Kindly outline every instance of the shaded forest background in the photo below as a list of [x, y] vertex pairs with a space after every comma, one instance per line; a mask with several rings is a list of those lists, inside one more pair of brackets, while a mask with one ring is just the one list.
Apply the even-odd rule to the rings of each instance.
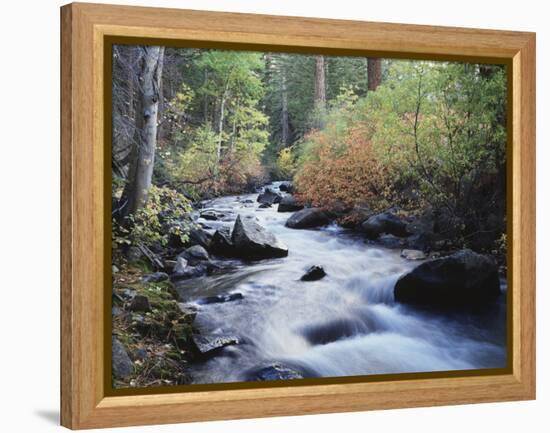
[[189, 216], [193, 203], [205, 198], [253, 191], [272, 180], [293, 180], [297, 198], [305, 204], [330, 210], [338, 223], [352, 228], [371, 214], [389, 209], [427, 221], [445, 242], [504, 255], [506, 240], [506, 71], [503, 66], [456, 63], [210, 50], [118, 45], [113, 52], [113, 214], [115, 246], [165, 244], [175, 235], [185, 244], [193, 224]]

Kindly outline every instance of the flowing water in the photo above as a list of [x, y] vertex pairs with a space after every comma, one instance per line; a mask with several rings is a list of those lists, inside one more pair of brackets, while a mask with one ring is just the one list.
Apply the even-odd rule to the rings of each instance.
[[[203, 335], [237, 336], [240, 344], [226, 347], [220, 354], [202, 363], [194, 365], [191, 372], [194, 383], [221, 383], [247, 380], [248, 373], [277, 362], [298, 371], [305, 377], [329, 377], [396, 373], [498, 368], [506, 366], [506, 319], [505, 296], [501, 296], [495, 307], [480, 313], [435, 314], [398, 304], [393, 301], [393, 287], [398, 277], [419, 263], [401, 259], [399, 251], [373, 244], [334, 225], [320, 229], [306, 230], [289, 229], [283, 225], [292, 213], [278, 213], [275, 207], [260, 210], [255, 195], [219, 197], [206, 205], [226, 215], [221, 221], [198, 220], [213, 229], [221, 225], [232, 226], [237, 215], [253, 217], [289, 247], [288, 257], [245, 263], [233, 260], [234, 269], [228, 273], [179, 282], [178, 290], [183, 301], [192, 303], [203, 297], [221, 294], [241, 293], [244, 298], [229, 302], [203, 305], [197, 303], [198, 313], [196, 322]], [[322, 265], [328, 275], [319, 281], [303, 282], [299, 279], [311, 265]], [[502, 292], [507, 289], [502, 280]], [[277, 182], [270, 187], [279, 188]]]

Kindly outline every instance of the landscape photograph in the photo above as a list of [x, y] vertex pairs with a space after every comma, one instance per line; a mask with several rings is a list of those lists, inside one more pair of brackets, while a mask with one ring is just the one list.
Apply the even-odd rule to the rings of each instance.
[[502, 369], [508, 367], [507, 162], [507, 67], [499, 64], [191, 48], [113, 44], [109, 98], [112, 105], [111, 151], [112, 339], [111, 367], [113, 388], [141, 388], [182, 385], [280, 381], [386, 375]]

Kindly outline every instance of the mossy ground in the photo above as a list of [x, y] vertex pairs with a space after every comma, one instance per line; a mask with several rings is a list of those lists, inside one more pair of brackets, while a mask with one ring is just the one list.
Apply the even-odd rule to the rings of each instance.
[[[178, 300], [175, 288], [169, 280], [155, 283], [146, 283], [142, 281], [143, 275], [151, 271], [145, 262], [130, 264], [121, 258], [117, 264], [118, 272], [113, 272], [113, 319], [112, 334], [122, 343], [134, 365], [133, 373], [124, 379], [113, 378], [114, 388], [133, 387], [142, 387], [188, 383], [190, 379], [187, 370], [192, 354], [190, 347], [190, 337], [193, 331], [193, 315], [182, 312], [178, 306]], [[133, 293], [147, 297], [151, 308], [146, 312], [137, 312], [129, 311]]]

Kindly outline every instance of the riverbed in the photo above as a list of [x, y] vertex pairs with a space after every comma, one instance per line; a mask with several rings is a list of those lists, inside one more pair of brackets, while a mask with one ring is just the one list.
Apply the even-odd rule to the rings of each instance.
[[[389, 249], [333, 224], [320, 229], [298, 230], [285, 227], [285, 223], [292, 213], [277, 213], [277, 205], [262, 210], [256, 200], [257, 194], [217, 198], [204, 205], [224, 215], [219, 221], [197, 220], [212, 231], [223, 225], [232, 227], [236, 217], [253, 218], [289, 247], [288, 257], [250, 262], [223, 260], [231, 269], [225, 273], [179, 282], [177, 288], [182, 301], [194, 304], [198, 310], [196, 325], [204, 335], [234, 336], [240, 344], [229, 346], [210, 359], [193, 365], [191, 371], [193, 383], [223, 383], [249, 380], [253, 372], [277, 363], [298, 372], [302, 377], [332, 377], [400, 373], [501, 368], [506, 366], [506, 283], [501, 279], [502, 295], [492, 307], [481, 312], [441, 313], [427, 311], [395, 303], [393, 297], [393, 288], [398, 278], [419, 263], [401, 258], [399, 249]], [[322, 265], [327, 275], [319, 281], [301, 281], [300, 278], [311, 265]], [[208, 296], [237, 293], [243, 296], [229, 302], [201, 304], [195, 301]], [[274, 183], [271, 188], [278, 190], [279, 183]]]

